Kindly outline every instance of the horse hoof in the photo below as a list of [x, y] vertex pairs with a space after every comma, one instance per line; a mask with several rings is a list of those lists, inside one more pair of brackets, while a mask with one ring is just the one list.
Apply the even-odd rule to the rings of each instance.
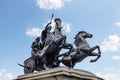
[[90, 62], [95, 62], [95, 60], [90, 60]]
[[101, 54], [100, 50], [98, 53]]
[[99, 54], [98, 57], [101, 57], [101, 54]]

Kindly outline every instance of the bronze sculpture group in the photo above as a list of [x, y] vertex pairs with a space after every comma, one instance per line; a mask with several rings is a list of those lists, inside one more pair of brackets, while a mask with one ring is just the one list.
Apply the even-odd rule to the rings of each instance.
[[[24, 65], [19, 64], [19, 65], [24, 67], [24, 72], [25, 74], [34, 72], [34, 70], [38, 71], [52, 69], [50, 68], [60, 67], [60, 63], [61, 63], [70, 68], [73, 68], [77, 62], [81, 62], [84, 59], [89, 56], [96, 56], [98, 57], [94, 59], [89, 62], [95, 62], [100, 58], [101, 54], [101, 52], [99, 46], [91, 47], [89, 45], [86, 40], [88, 38], [92, 38], [93, 35], [84, 31], [79, 31], [74, 38], [75, 39], [74, 41], [75, 47], [73, 47], [73, 44], [70, 44], [66, 42], [66, 35], [63, 35], [61, 29], [62, 31], [61, 20], [60, 18], [57, 18], [54, 20], [55, 24], [55, 28], [53, 32], [51, 32], [51, 27], [52, 29], [51, 22], [47, 24], [45, 28], [42, 32], [42, 33], [41, 37], [37, 37], [34, 42], [33, 42], [31, 47], [32, 49], [31, 53], [31, 57], [27, 59], [24, 61]], [[60, 51], [63, 49], [68, 49], [68, 51], [60, 54]], [[96, 48], [98, 51], [99, 52], [95, 52]]]

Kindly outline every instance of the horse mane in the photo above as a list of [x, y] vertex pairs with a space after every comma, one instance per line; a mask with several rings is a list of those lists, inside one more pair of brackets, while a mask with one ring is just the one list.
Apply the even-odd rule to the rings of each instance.
[[79, 39], [78, 35], [84, 33], [86, 33], [86, 31], [79, 31], [74, 38], [76, 40], [74, 42], [76, 46], [78, 45], [80, 40]]
[[86, 33], [86, 31], [79, 31], [74, 38], [75, 39], [77, 39], [78, 35], [82, 33]]

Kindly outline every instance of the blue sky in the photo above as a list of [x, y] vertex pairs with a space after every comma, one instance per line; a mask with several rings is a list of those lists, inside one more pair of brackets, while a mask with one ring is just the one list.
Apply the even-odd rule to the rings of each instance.
[[24, 60], [31, 56], [31, 47], [30, 47], [36, 36], [39, 36], [45, 25], [50, 19], [51, 18], [51, 14], [54, 13], [54, 18], [61, 18], [64, 29], [62, 30], [63, 34], [67, 34], [67, 42], [73, 43], [72, 42], [74, 41], [74, 37], [78, 31], [84, 30], [88, 32], [93, 34], [93, 38], [89, 39], [88, 38], [88, 42], [91, 46], [100, 45], [101, 47], [102, 53], [102, 57], [95, 63], [89, 63], [90, 60], [95, 57], [90, 57], [86, 58], [83, 62], [76, 64], [75, 68], [77, 69], [81, 69], [86, 70], [92, 72], [97, 75], [106, 79], [107, 80], [120, 80], [120, 1], [118, 0], [0, 0], [0, 56], [0, 80], [11, 80], [11, 79], [23, 74], [23, 68], [17, 65], [17, 63], [23, 63]]

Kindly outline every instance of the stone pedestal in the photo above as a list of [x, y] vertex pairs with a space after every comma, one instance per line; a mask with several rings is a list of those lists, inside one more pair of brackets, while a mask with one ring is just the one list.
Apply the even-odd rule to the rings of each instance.
[[77, 69], [72, 69], [61, 67], [57, 67], [59, 68], [54, 68], [49, 70], [45, 70], [37, 72], [24, 75], [18, 76], [16, 80], [104, 80], [102, 78], [98, 77], [92, 73], [90, 72]]

